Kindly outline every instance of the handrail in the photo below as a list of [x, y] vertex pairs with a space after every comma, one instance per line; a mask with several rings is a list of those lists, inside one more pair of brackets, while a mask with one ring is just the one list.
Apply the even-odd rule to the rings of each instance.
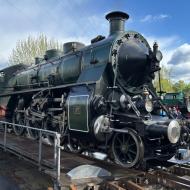
[[46, 87], [35, 88], [31, 89], [32, 88], [20, 90], [8, 92], [9, 93], [0, 93], [0, 97], [4, 97], [8, 96], [13, 95], [24, 93], [36, 92], [46, 90], [52, 90], [64, 88], [70, 87], [81, 86], [85, 85], [87, 86], [92, 84], [96, 84], [96, 81], [88, 81], [90, 82], [86, 82], [72, 83], [66, 84], [54, 86]]
[[11, 125], [14, 126], [22, 127], [28, 129], [30, 129], [38, 131], [42, 131], [43, 133], [47, 133], [53, 136], [54, 135], [58, 134], [58, 132], [56, 132], [44, 129], [35, 128], [30, 126], [17, 124], [15, 123], [5, 122], [7, 121], [1, 121], [0, 119], [0, 123], [5, 124]]
[[[8, 125], [12, 127], [14, 126], [21, 127], [26, 129], [30, 129], [35, 130], [39, 132], [39, 139], [38, 156], [38, 166], [40, 171], [41, 171], [42, 161], [42, 139], [43, 135], [41, 134], [47, 134], [54, 137], [54, 168], [56, 172], [56, 179], [54, 183], [54, 189], [59, 189], [60, 185], [60, 175], [61, 169], [60, 165], [61, 151], [63, 148], [62, 146], [61, 148], [60, 142], [61, 134], [57, 132], [51, 131], [45, 129], [41, 129], [28, 126], [12, 123], [5, 121], [1, 121], [0, 119], [0, 124], [3, 124], [4, 130], [4, 136], [3, 141], [4, 151], [6, 151], [7, 145], [7, 131]], [[2, 126], [3, 125], [0, 125], [0, 129]]]

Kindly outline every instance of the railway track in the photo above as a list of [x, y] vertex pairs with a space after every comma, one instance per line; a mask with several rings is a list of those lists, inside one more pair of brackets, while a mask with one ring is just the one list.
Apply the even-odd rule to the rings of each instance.
[[[97, 189], [104, 190], [102, 189], [111, 190], [144, 190], [155, 189], [159, 190], [170, 189], [179, 189], [181, 190], [190, 189], [190, 165], [186, 164], [180, 165], [173, 165], [169, 167], [161, 167], [156, 169], [152, 169], [148, 171], [143, 171], [132, 169], [127, 169], [112, 163], [107, 162], [102, 160], [98, 160], [94, 158], [83, 155], [78, 155], [71, 153], [61, 151], [60, 166], [61, 173], [60, 178], [60, 189], [67, 189], [68, 187], [73, 190], [80, 189]], [[34, 164], [38, 165], [38, 142], [32, 140], [24, 137], [19, 137], [12, 134], [7, 134], [6, 146], [6, 150], [18, 155], [18, 156], [33, 162]], [[112, 175], [108, 176], [101, 176], [91, 177], [81, 176], [77, 180], [71, 178], [73, 177], [68, 177], [67, 173], [73, 169], [82, 165], [95, 166], [103, 169], [107, 171]], [[55, 177], [55, 173], [52, 162], [53, 160], [53, 147], [45, 144], [43, 144], [42, 150], [42, 171], [45, 173]], [[3, 130], [0, 133], [0, 144], [2, 148], [4, 145], [3, 138], [4, 140]], [[90, 166], [88, 169], [91, 170]]]
[[176, 165], [166, 169], [154, 171], [151, 171], [143, 173], [131, 178], [121, 178], [117, 180], [113, 181], [105, 182], [100, 189], [103, 190], [103, 189], [112, 190], [150, 190], [154, 189], [159, 190], [166, 190], [164, 189], [171, 190], [183, 190], [190, 189], [190, 168], [188, 165], [184, 165], [180, 166]]

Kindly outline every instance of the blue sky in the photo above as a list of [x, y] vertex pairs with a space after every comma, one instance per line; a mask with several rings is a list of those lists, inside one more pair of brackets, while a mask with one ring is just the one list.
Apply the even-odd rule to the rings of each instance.
[[175, 80], [182, 79], [190, 82], [190, 29], [189, 25], [190, 13], [189, 9], [190, 5], [190, 1], [186, 0], [158, 0], [160, 1], [149, 0], [69, 0], [0, 0], [0, 22], [1, 26], [0, 31], [0, 69], [6, 66], [9, 56], [17, 41], [24, 39], [29, 35], [36, 36], [41, 33], [45, 34], [50, 38], [56, 39], [63, 43], [72, 40], [77, 40], [87, 44], [91, 41], [89, 40], [100, 34], [108, 36], [109, 26], [104, 17], [107, 12], [115, 10], [125, 11], [130, 15], [130, 19], [126, 23], [126, 30], [135, 30], [141, 33], [147, 38], [151, 45], [155, 40], [159, 43], [164, 55], [162, 63], [171, 69], [171, 77]]

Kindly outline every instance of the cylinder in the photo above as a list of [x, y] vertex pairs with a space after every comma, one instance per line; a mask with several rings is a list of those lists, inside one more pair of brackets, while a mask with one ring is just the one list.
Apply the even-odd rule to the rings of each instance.
[[166, 125], [160, 125], [154, 124], [152, 125], [148, 125], [146, 128], [147, 131], [150, 137], [158, 138], [159, 137], [163, 136], [167, 136], [167, 134], [168, 126]]
[[174, 144], [177, 143], [181, 135], [181, 127], [178, 122], [177, 120], [173, 120], [171, 121], [170, 121], [169, 125], [165, 125], [157, 124], [150, 125], [146, 127], [146, 131], [148, 132], [149, 136], [155, 138], [159, 137], [164, 136], [170, 141], [170, 143]]

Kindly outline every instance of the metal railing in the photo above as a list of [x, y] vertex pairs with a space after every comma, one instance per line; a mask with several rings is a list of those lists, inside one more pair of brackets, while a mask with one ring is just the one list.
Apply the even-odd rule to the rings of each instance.
[[42, 151], [43, 135], [49, 135], [53, 137], [54, 137], [54, 157], [53, 161], [54, 161], [53, 165], [56, 173], [55, 178], [54, 185], [54, 189], [59, 189], [60, 185], [60, 176], [61, 170], [60, 163], [61, 153], [61, 149], [63, 149], [64, 148], [60, 146], [60, 140], [61, 136], [58, 132], [50, 131], [48, 130], [35, 128], [28, 126], [12, 123], [4, 121], [0, 121], [0, 128], [4, 129], [3, 143], [3, 147], [6, 152], [7, 148], [7, 138], [8, 126], [11, 127], [19, 127], [33, 130], [38, 131], [39, 135], [39, 138], [38, 143], [39, 141], [38, 150], [38, 165], [40, 172], [42, 168]]

